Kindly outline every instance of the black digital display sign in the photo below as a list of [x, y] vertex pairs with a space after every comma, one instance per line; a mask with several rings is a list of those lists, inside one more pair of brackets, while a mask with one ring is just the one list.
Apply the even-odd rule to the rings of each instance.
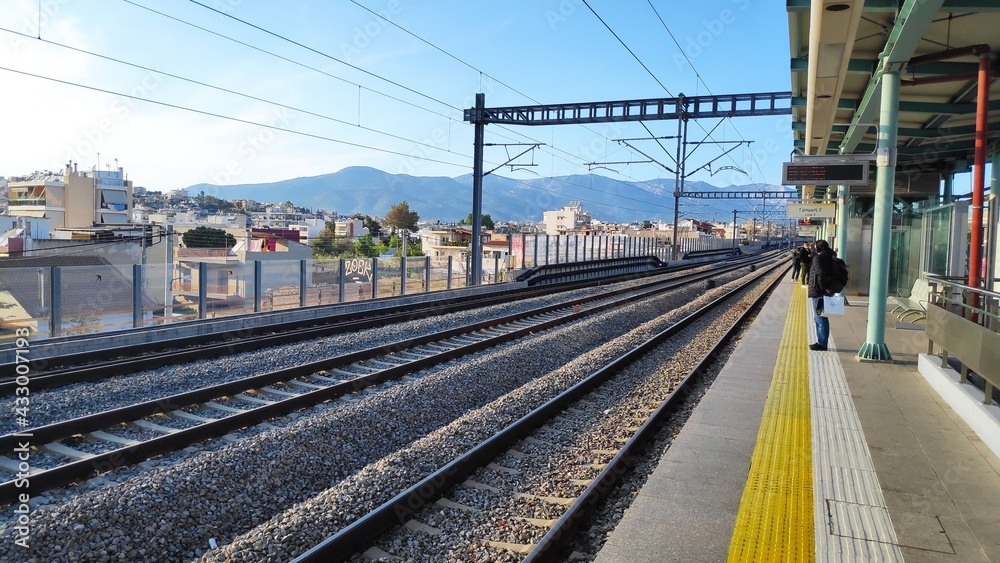
[[868, 183], [868, 162], [842, 163], [795, 162], [783, 164], [782, 185], [862, 185]]

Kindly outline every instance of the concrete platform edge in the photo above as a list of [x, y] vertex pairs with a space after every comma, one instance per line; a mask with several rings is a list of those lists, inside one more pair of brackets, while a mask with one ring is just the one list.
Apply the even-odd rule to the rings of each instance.
[[918, 371], [939, 395], [976, 433], [983, 442], [1000, 458], [1000, 408], [996, 405], [986, 405], [982, 402], [983, 392], [971, 385], [959, 383], [960, 374], [953, 369], [940, 367], [940, 357], [921, 353], [918, 360]]

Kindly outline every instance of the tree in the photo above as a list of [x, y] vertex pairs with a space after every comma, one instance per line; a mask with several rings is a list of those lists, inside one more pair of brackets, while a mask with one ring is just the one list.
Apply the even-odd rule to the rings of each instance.
[[[363, 225], [368, 231], [371, 237], [377, 237], [381, 236], [381, 226], [372, 216], [365, 215], [363, 218]], [[361, 218], [360, 214], [357, 218]]]
[[218, 198], [214, 196], [206, 195], [204, 191], [201, 191], [194, 199], [200, 208], [213, 213], [234, 208], [234, 206], [230, 201]]
[[377, 244], [371, 235], [365, 235], [358, 238], [354, 246], [356, 255], [368, 257], [373, 257], [377, 255]]
[[[419, 238], [408, 238], [406, 247], [407, 247], [406, 255], [409, 257], [420, 256], [424, 256], [421, 243]], [[395, 249], [394, 257], [399, 257], [403, 255], [401, 251], [402, 246], [400, 237], [397, 235], [391, 235], [387, 248], [388, 249]]]
[[[481, 221], [482, 227], [488, 230], [492, 230], [495, 226], [494, 222], [489, 214], [482, 214], [481, 217]], [[470, 212], [467, 217], [459, 222], [458, 224], [463, 225], [471, 225], [473, 221], [472, 213]]]
[[320, 258], [330, 256], [334, 254], [334, 244], [336, 240], [335, 229], [335, 224], [330, 221], [326, 222], [324, 230], [320, 233], [312, 243], [313, 255], [314, 258]]
[[415, 211], [411, 211], [408, 204], [405, 200], [400, 203], [392, 206], [385, 217], [385, 223], [392, 228], [394, 232], [400, 229], [407, 229], [413, 232], [417, 232], [417, 223], [419, 220], [419, 215]]
[[231, 248], [236, 245], [236, 238], [222, 229], [200, 226], [183, 233], [182, 238], [185, 246], [189, 248]]

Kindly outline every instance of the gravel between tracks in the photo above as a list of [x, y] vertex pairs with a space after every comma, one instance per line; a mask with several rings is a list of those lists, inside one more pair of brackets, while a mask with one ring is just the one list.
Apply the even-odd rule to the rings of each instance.
[[[296, 504], [318, 502], [334, 527], [362, 514], [370, 503], [391, 495], [406, 467], [380, 460], [414, 443], [425, 446], [428, 455], [411, 458], [410, 470], [426, 473], [455, 454], [457, 446], [448, 446], [428, 434], [497, 399], [531, 380], [545, 381], [554, 393], [654, 332], [656, 326], [678, 317], [702, 291], [692, 287], [610, 312], [439, 367], [415, 379], [372, 393], [357, 401], [335, 403], [318, 414], [300, 417], [286, 427], [250, 435], [241, 441], [199, 454], [95, 492], [83, 492], [62, 504], [42, 508], [34, 513], [31, 554], [14, 551], [11, 525], [0, 527], [0, 557], [34, 560], [117, 560], [140, 561], [186, 560], [204, 555], [211, 537], [226, 547], [212, 552], [211, 557], [255, 558], [263, 552], [271, 561], [288, 557], [286, 550], [302, 550], [324, 538], [331, 529], [318, 527], [307, 517], [310, 530], [323, 530], [304, 538], [286, 532], [265, 554], [278, 523], [299, 513]], [[349, 494], [342, 491], [371, 473], [377, 478]], [[477, 423], [455, 422], [468, 434], [476, 435]], [[619, 337], [637, 325], [653, 319], [657, 321]], [[333, 497], [336, 511], [323, 504]], [[321, 501], [309, 500], [322, 491]], [[511, 404], [514, 410], [527, 407]]]
[[[492, 306], [481, 309], [432, 317], [423, 317], [418, 312], [416, 320], [289, 344], [276, 348], [270, 348], [138, 372], [101, 381], [81, 383], [54, 389], [37, 391], [32, 393], [31, 426], [35, 427], [195, 389], [245, 378], [250, 376], [374, 347], [392, 344], [403, 338], [410, 338], [517, 313], [581, 297], [604, 294], [607, 290], [634, 286], [649, 282], [648, 278], [587, 289]], [[0, 421], [0, 434], [22, 431], [15, 423], [15, 417], [2, 417]], [[0, 398], [0, 408], [13, 413], [15, 396]]]

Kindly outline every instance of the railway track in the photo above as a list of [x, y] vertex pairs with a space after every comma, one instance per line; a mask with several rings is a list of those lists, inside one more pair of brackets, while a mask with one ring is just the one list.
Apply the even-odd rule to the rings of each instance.
[[[218, 333], [111, 349], [33, 361], [32, 389], [36, 391], [158, 368], [298, 342], [411, 320], [416, 317], [438, 316], [471, 309], [611, 283], [621, 278], [632, 279], [645, 276], [629, 275], [594, 281], [516, 290], [469, 298], [424, 304], [393, 306], [372, 311], [361, 318], [354, 312], [349, 319], [342, 315], [311, 320], [309, 324], [322, 323], [317, 326], [301, 326], [301, 323], [272, 325], [268, 327], [240, 331], [238, 340]], [[726, 272], [760, 259], [755, 256], [711, 267], [710, 271]], [[14, 378], [0, 380], [0, 397], [13, 395], [18, 386]], [[660, 275], [682, 272], [692, 268], [685, 266], [664, 268], [650, 275]], [[50, 369], [61, 366], [73, 366], [62, 369]], [[591, 298], [602, 299], [607, 294]]]
[[[436, 365], [629, 303], [655, 296], [667, 290], [720, 276], [747, 266], [742, 264], [616, 291], [597, 297], [588, 297], [422, 337], [268, 373], [26, 430], [41, 450], [66, 461], [31, 474], [32, 493], [64, 485], [96, 473], [133, 464], [288, 413], [347, 395]], [[0, 503], [11, 503], [18, 493], [15, 480], [0, 483]], [[21, 437], [11, 434], [0, 437], [1, 451], [14, 451]], [[0, 466], [16, 472], [17, 463], [8, 458], [0, 460]]]
[[[451, 559], [553, 561], [600, 501], [630, 467], [646, 441], [683, 400], [686, 393], [722, 347], [770, 291], [764, 291], [752, 302], [738, 303], [751, 286], [781, 267], [778, 263], [727, 296], [704, 307], [625, 354], [432, 473], [297, 558], [297, 562], [340, 561], [360, 552], [364, 559], [405, 559], [418, 555]], [[648, 365], [637, 367], [645, 357], [677, 354], [699, 336], [695, 324], [721, 307], [742, 309], [737, 319], [729, 324], [715, 343], [685, 363], [691, 367], [681, 373], [646, 375], [655, 370]], [[774, 275], [768, 290], [781, 279]]]

